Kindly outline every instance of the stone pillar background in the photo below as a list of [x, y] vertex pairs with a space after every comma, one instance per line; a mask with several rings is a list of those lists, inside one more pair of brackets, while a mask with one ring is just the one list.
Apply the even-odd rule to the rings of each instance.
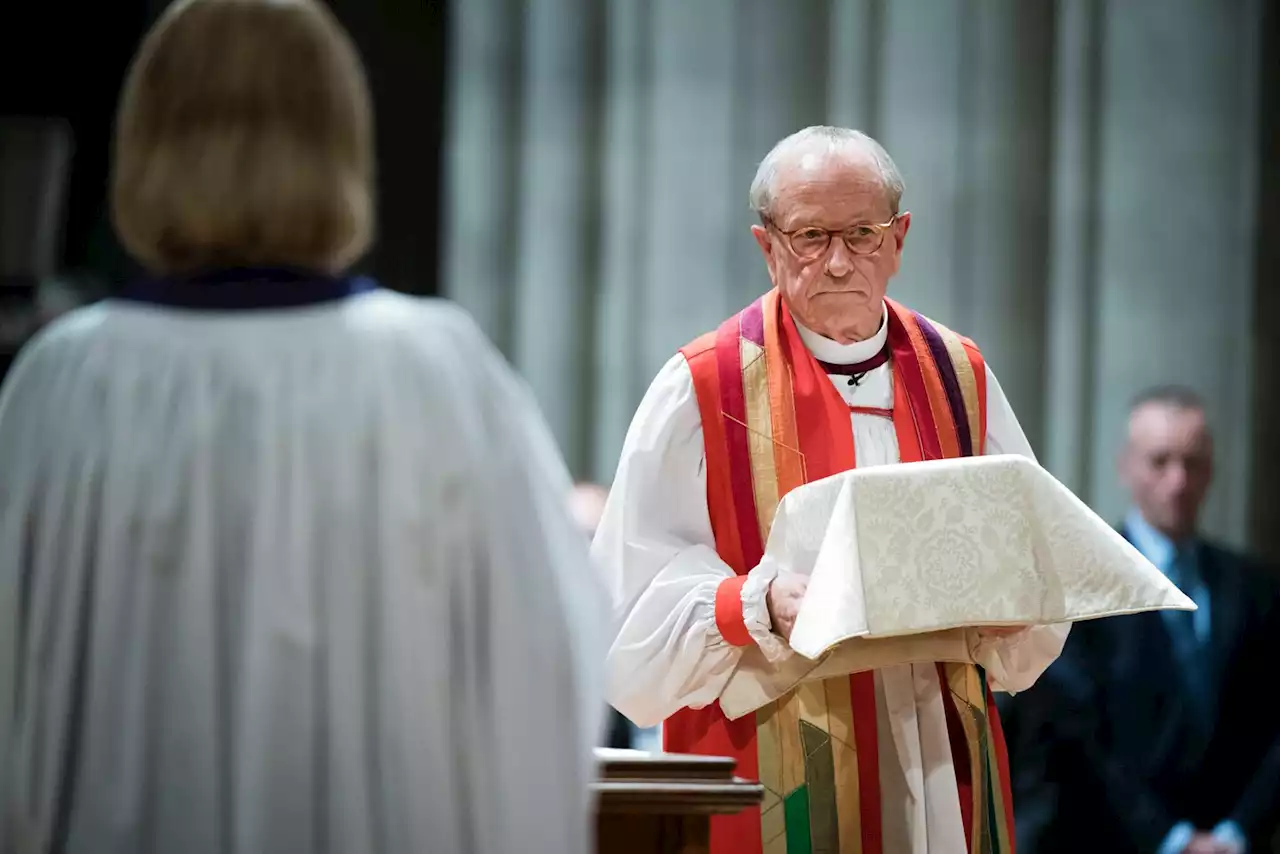
[[1125, 504], [1112, 472], [1129, 398], [1148, 384], [1183, 382], [1206, 396], [1219, 434], [1219, 474], [1205, 520], [1209, 533], [1241, 545], [1248, 537], [1254, 454], [1254, 367], [1263, 351], [1252, 343], [1260, 149], [1258, 85], [1264, 0], [1076, 0], [1060, 3], [1001, 0], [704, 0], [558, 0], [544, 5], [502, 0], [468, 0], [451, 11], [443, 290], [467, 306], [529, 378], [577, 476], [608, 482], [630, 417], [650, 378], [676, 349], [769, 287], [752, 238], [745, 194], [757, 162], [777, 139], [806, 124], [835, 123], [860, 127], [883, 141], [904, 173], [913, 225], [894, 295], [980, 342], [1044, 464], [1108, 518], [1118, 518]]

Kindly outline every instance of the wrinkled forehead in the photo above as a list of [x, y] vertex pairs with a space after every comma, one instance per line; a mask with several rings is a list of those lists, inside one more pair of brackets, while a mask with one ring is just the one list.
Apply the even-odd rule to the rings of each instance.
[[780, 165], [774, 184], [773, 216], [781, 227], [788, 228], [801, 224], [840, 227], [857, 222], [885, 222], [892, 216], [881, 169], [869, 153], [850, 148], [832, 150], [826, 147], [816, 147], [801, 151]]
[[1211, 441], [1205, 414], [1201, 409], [1160, 402], [1151, 402], [1139, 407], [1131, 414], [1129, 424], [1129, 441], [1134, 448], [1148, 454], [1203, 454], [1210, 450]]

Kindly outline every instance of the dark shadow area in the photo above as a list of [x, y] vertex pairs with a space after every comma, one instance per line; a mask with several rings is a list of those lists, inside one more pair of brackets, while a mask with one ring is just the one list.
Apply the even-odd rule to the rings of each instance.
[[1253, 396], [1253, 439], [1256, 459], [1251, 482], [1251, 539], [1257, 553], [1275, 566], [1280, 564], [1280, 501], [1276, 501], [1275, 487], [1280, 475], [1280, 411], [1280, 332], [1275, 323], [1280, 314], [1280, 211], [1280, 3], [1264, 3], [1259, 88], [1259, 124], [1260, 144], [1258, 166], [1257, 252], [1252, 336], [1254, 345]]

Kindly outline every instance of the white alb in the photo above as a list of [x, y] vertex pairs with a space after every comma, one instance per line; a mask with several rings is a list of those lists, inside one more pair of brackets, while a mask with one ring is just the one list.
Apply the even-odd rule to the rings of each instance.
[[[719, 700], [739, 666], [767, 671], [767, 660], [779, 662], [795, 654], [772, 633], [765, 601], [766, 580], [779, 570], [769, 559], [751, 571], [742, 593], [745, 622], [757, 645], [741, 648], [728, 645], [715, 625], [715, 592], [721, 581], [735, 574], [716, 554], [707, 503], [703, 435], [691, 372], [683, 356], [675, 355], [659, 373], [641, 403], [628, 432], [611, 495], [592, 550], [611, 594], [618, 633], [608, 653], [608, 700], [640, 726], [655, 725], [683, 707], [700, 708]], [[888, 662], [875, 673], [877, 703], [889, 726], [882, 727], [881, 784], [887, 848], [917, 854], [963, 854], [966, 847], [939, 683], [935, 666]], [[997, 689], [1017, 692], [1030, 686], [1061, 651], [1069, 624], [1029, 628], [1012, 637], [975, 637], [969, 648], [972, 658], [1000, 663], [990, 676]], [[987, 453], [1035, 456], [995, 376], [987, 369]], [[891, 419], [856, 412], [850, 415], [859, 468], [899, 462], [898, 447]], [[883, 322], [876, 337], [844, 346], [796, 324], [806, 347], [820, 360], [834, 364], [854, 364], [872, 359], [886, 343], [888, 324]], [[887, 362], [852, 387], [843, 375], [829, 378], [849, 404], [885, 409], [893, 403], [892, 366]]]

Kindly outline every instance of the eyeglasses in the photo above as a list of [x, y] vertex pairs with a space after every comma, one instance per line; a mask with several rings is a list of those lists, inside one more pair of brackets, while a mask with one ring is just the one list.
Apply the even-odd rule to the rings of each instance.
[[771, 219], [764, 219], [765, 223], [783, 236], [791, 251], [802, 261], [810, 261], [822, 256], [828, 251], [833, 235], [840, 235], [849, 251], [856, 255], [869, 255], [878, 251], [883, 244], [885, 234], [896, 222], [900, 215], [896, 213], [889, 221], [881, 224], [857, 224], [841, 231], [832, 231], [814, 226], [806, 226], [788, 231], [781, 230]]

